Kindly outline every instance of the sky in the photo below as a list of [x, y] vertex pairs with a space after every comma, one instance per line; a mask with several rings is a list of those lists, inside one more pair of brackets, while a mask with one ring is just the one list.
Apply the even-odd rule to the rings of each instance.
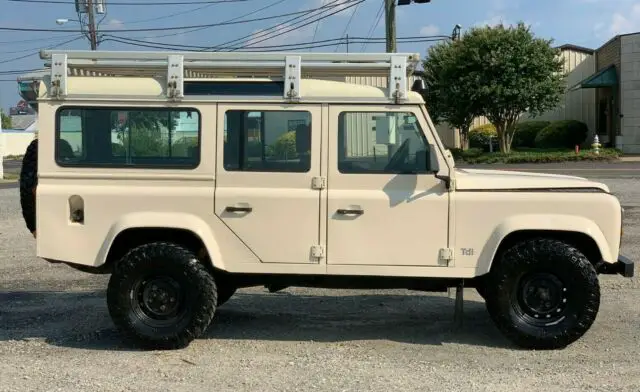
[[[248, 36], [246, 43], [252, 43], [257, 46], [278, 45], [325, 40], [348, 35], [352, 37], [368, 37], [373, 27], [372, 37], [384, 38], [384, 18], [376, 25], [377, 15], [384, 0], [367, 0], [356, 6], [346, 9], [318, 22], [294, 30], [287, 21], [297, 15], [247, 23], [219, 26], [194, 30], [167, 30], [140, 32], [128, 32], [123, 30], [152, 28], [163, 29], [216, 23], [239, 17], [255, 10], [275, 4], [269, 8], [239, 19], [252, 19], [275, 16], [319, 7], [334, 0], [250, 0], [232, 3], [157, 5], [162, 2], [201, 2], [207, 0], [107, 0], [106, 14], [98, 16], [102, 34], [115, 36], [120, 42], [104, 40], [99, 46], [98, 50], [159, 50], [152, 48], [141, 48], [122, 42], [128, 38], [177, 45], [211, 46]], [[636, 0], [434, 0], [426, 4], [412, 4], [397, 7], [397, 38], [438, 35], [450, 35], [455, 25], [460, 23], [463, 32], [470, 27], [500, 23], [513, 24], [521, 21], [529, 25], [536, 36], [553, 40], [553, 45], [572, 44], [596, 49], [617, 34], [640, 31], [640, 1]], [[77, 32], [17, 32], [0, 30], [0, 105], [5, 111], [20, 100], [14, 76], [2, 72], [39, 68], [44, 63], [37, 54], [40, 49], [58, 45], [80, 36]], [[63, 30], [79, 30], [73, 0], [49, 0], [54, 4], [0, 0], [0, 28], [33, 28]], [[424, 56], [430, 43], [398, 43], [398, 52], [417, 52]], [[384, 42], [369, 44], [350, 44], [349, 51], [385, 52]], [[89, 41], [84, 37], [58, 47], [66, 49], [89, 49]], [[317, 52], [347, 51], [345, 45], [310, 49]], [[263, 30], [275, 26], [281, 36], [270, 38]], [[63, 25], [56, 24], [57, 18], [67, 18], [71, 20]], [[155, 3], [156, 5], [134, 6], [122, 3]]]

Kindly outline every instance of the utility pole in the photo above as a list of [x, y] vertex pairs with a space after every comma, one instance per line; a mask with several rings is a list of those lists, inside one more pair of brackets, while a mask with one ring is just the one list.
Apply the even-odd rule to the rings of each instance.
[[395, 12], [396, 4], [396, 0], [385, 0], [385, 17], [386, 39], [386, 53], [396, 53], [396, 17]]
[[93, 0], [87, 0], [87, 11], [88, 15], [89, 33], [91, 45], [91, 50], [97, 50], [97, 39], [95, 21], [95, 13], [94, 15], [95, 10]]
[[423, 4], [430, 3], [431, 0], [385, 0], [385, 16], [386, 38], [386, 53], [394, 53], [397, 51], [396, 46], [396, 15], [395, 11], [396, 7], [396, 1], [398, 6], [408, 5], [412, 3], [419, 4]]

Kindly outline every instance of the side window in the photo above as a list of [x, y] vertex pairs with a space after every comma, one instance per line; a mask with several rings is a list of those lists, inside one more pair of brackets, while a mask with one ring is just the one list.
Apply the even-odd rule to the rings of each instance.
[[223, 162], [226, 171], [284, 172], [309, 172], [311, 165], [311, 114], [306, 111], [266, 111], [230, 110], [225, 113]]
[[350, 174], [412, 174], [425, 173], [429, 171], [429, 146], [415, 115], [411, 113], [387, 112], [343, 112], [339, 115], [338, 144], [338, 169], [341, 173]]
[[153, 109], [139, 108], [63, 108], [57, 112], [56, 162], [63, 166], [106, 167], [126, 167], [193, 168], [199, 164], [200, 156], [200, 117], [198, 112], [194, 110]]

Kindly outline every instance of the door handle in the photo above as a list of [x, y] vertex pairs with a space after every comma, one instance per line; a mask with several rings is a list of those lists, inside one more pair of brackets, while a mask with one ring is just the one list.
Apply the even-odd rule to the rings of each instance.
[[231, 206], [227, 206], [225, 209], [226, 212], [252, 212], [252, 207], [241, 207]]
[[360, 209], [338, 209], [337, 212], [338, 214], [345, 215], [362, 215], [364, 212], [364, 210]]

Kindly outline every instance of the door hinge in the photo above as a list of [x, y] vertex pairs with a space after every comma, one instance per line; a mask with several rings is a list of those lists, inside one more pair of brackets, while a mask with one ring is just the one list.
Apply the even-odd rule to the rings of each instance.
[[326, 179], [325, 177], [321, 177], [317, 176], [312, 178], [312, 188], [315, 189], [321, 190], [326, 188]]
[[325, 248], [321, 245], [315, 245], [311, 246], [311, 256], [314, 258], [319, 259], [323, 258], [325, 254], [324, 249]]
[[449, 265], [452, 260], [453, 262], [454, 256], [454, 254], [453, 249], [449, 248], [441, 248], [440, 251], [439, 260], [444, 262], [445, 265]]

